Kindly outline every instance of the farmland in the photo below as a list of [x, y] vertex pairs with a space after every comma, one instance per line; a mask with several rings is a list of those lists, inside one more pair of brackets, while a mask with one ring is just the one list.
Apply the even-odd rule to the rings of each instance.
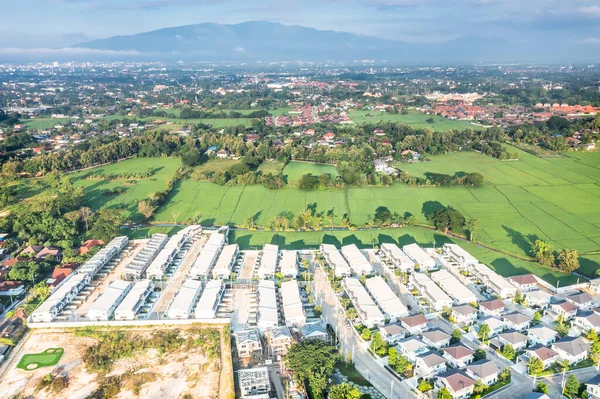
[[308, 162], [290, 161], [285, 167], [283, 171], [283, 176], [287, 179], [288, 183], [293, 182], [299, 181], [303, 174], [311, 174], [317, 176], [323, 174], [330, 174], [333, 179], [338, 176], [337, 169], [332, 165]]
[[[405, 115], [399, 114], [393, 114], [377, 111], [352, 110], [347, 113], [351, 120], [358, 124], [368, 123], [371, 124], [376, 124], [379, 122], [393, 122], [405, 124], [411, 126], [416, 129], [429, 128], [437, 132], [442, 132], [454, 129], [461, 129], [470, 128], [478, 131], [478, 127], [467, 121], [450, 120], [437, 115], [431, 115], [420, 113], [410, 113]], [[431, 123], [427, 122], [430, 117], [435, 122]]]
[[36, 118], [34, 119], [25, 120], [24, 124], [30, 129], [38, 129], [42, 130], [51, 128], [55, 125], [71, 121], [69, 118]]
[[[243, 125], [247, 127], [251, 126], [252, 118], [216, 118], [194, 119], [167, 118], [151, 117], [138, 118], [131, 116], [115, 115], [103, 118], [108, 121], [115, 120], [141, 120], [147, 123], [159, 120], [179, 125], [196, 124], [203, 124], [210, 125], [215, 128], [220, 128], [232, 126]], [[160, 126], [160, 127], [166, 129], [168, 125]]]

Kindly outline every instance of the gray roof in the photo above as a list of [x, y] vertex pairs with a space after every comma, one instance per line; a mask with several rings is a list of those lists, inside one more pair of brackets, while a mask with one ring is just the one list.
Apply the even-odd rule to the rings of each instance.
[[422, 336], [432, 342], [435, 343], [451, 338], [451, 336], [440, 329], [438, 328], [425, 332], [422, 333]]
[[528, 352], [536, 353], [534, 354], [543, 361], [554, 358], [558, 355], [558, 353], [552, 349], [547, 347], [540, 344], [538, 344], [534, 346], [527, 349]]
[[518, 343], [525, 342], [527, 341], [527, 337], [523, 334], [517, 331], [513, 330], [510, 330], [503, 333], [500, 333], [498, 336], [507, 341], [511, 344], [513, 345]]
[[469, 315], [475, 312], [477, 312], [477, 309], [467, 304], [467, 305], [454, 306], [451, 310], [462, 315]]
[[486, 359], [480, 360], [467, 365], [467, 369], [477, 376], [482, 379], [498, 373], [500, 370], [495, 363], [490, 360]]
[[593, 298], [590, 294], [583, 292], [578, 292], [567, 296], [566, 298], [574, 303], [583, 304], [587, 303], [593, 300]]
[[584, 352], [587, 352], [590, 348], [590, 343], [580, 337], [566, 337], [562, 339], [557, 341], [553, 345], [553, 347], [560, 349], [570, 355], [575, 356]]
[[513, 323], [514, 324], [518, 325], [531, 321], [532, 318], [523, 314], [519, 312], [512, 312], [514, 313], [505, 314], [503, 317], [504, 319]]
[[417, 357], [423, 361], [427, 367], [432, 367], [440, 364], [445, 363], [446, 360], [442, 357], [435, 353], [431, 352], [428, 352], [424, 354]]
[[407, 331], [398, 323], [393, 323], [391, 324], [385, 325], [380, 327], [380, 329], [384, 330], [387, 334], [391, 335], [395, 335], [404, 333]]
[[596, 327], [600, 326], [600, 315], [599, 315], [594, 312], [581, 312], [575, 317], [584, 318], [593, 326]]

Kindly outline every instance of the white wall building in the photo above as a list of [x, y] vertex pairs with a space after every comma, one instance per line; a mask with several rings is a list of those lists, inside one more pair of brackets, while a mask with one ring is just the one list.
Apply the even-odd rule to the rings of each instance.
[[193, 309], [200, 296], [202, 286], [202, 282], [198, 280], [186, 279], [181, 286], [167, 312], [167, 317], [171, 319], [186, 319], [190, 318]]
[[115, 310], [131, 289], [132, 284], [129, 282], [121, 280], [115, 280], [109, 284], [109, 285], [101, 295], [96, 299], [87, 312], [87, 319], [101, 321], [107, 321], [111, 319]]
[[275, 284], [274, 280], [261, 280], [258, 284], [257, 294], [258, 298], [258, 306], [257, 325], [260, 330], [264, 332], [266, 328], [278, 326], [279, 322], [279, 318], [277, 298]]
[[414, 244], [405, 245], [402, 249], [405, 254], [412, 260], [414, 264], [418, 264], [420, 267], [420, 271], [424, 271], [436, 268], [436, 263], [434, 259], [424, 250], [419, 246], [413, 243]]
[[267, 367], [258, 367], [260, 368], [244, 369], [238, 370], [238, 382], [242, 399], [251, 398], [269, 398], [270, 386], [269, 373]]
[[431, 279], [435, 282], [453, 299], [456, 304], [464, 304], [478, 301], [476, 295], [472, 292], [447, 270], [441, 270], [431, 274]]
[[351, 276], [352, 272], [350, 267], [344, 258], [335, 246], [330, 244], [321, 244], [320, 249], [321, 252], [331, 268], [334, 270], [336, 277], [344, 277]]
[[196, 319], [210, 319], [215, 318], [221, 300], [224, 292], [224, 282], [221, 280], [208, 280], [195, 309], [194, 315]]
[[196, 279], [207, 279], [217, 260], [226, 242], [225, 235], [215, 232], [210, 235], [193, 264], [189, 272], [189, 276]]
[[345, 278], [342, 282], [344, 288], [348, 296], [351, 300], [358, 316], [361, 320], [363, 324], [369, 328], [376, 326], [384, 325], [385, 321], [385, 317], [366, 290], [357, 278]]
[[303, 326], [306, 322], [306, 316], [305, 316], [300, 294], [298, 283], [295, 279], [281, 283], [281, 294], [284, 317], [287, 326]]
[[72, 274], [68, 276], [62, 281], [51, 295], [33, 312], [31, 317], [33, 322], [53, 322], [60, 313], [78, 294], [84, 287], [88, 285], [91, 279], [91, 274], [83, 273], [85, 274]]
[[239, 252], [239, 246], [236, 244], [231, 244], [223, 247], [221, 252], [212, 271], [212, 275], [213, 279], [228, 279], [231, 277], [231, 273], [237, 259]]
[[280, 270], [284, 277], [290, 277], [295, 278], [298, 273], [298, 255], [297, 251], [293, 250], [288, 250], [286, 251], [282, 251], [282, 255], [279, 264], [280, 266]]
[[134, 283], [131, 289], [116, 309], [114, 313], [114, 320], [133, 320], [147, 299], [152, 294], [155, 285], [152, 280], [141, 280]]
[[277, 245], [269, 244], [264, 244], [263, 249], [258, 270], [258, 275], [261, 280], [274, 278], [277, 269], [279, 254], [279, 250]]
[[385, 281], [381, 276], [376, 276], [366, 280], [365, 286], [367, 290], [371, 295], [384, 313], [386, 317], [392, 319], [402, 317], [409, 315], [409, 312], [407, 308], [394, 293]]
[[381, 250], [388, 260], [391, 261], [395, 268], [398, 268], [404, 271], [413, 271], [414, 263], [409, 256], [404, 253], [397, 245], [388, 243], [383, 243], [381, 246]]
[[169, 267], [183, 246], [199, 233], [201, 233], [202, 229], [200, 225], [192, 225], [183, 229], [171, 237], [169, 239], [163, 248], [149, 265], [146, 271], [147, 278], [155, 279], [158, 280], [163, 278], [165, 270]]
[[434, 311], [441, 311], [446, 307], [451, 307], [453, 304], [453, 300], [424, 273], [413, 273], [411, 276], [415, 286], [421, 294], [429, 303]]
[[482, 264], [476, 264], [468, 268], [468, 271], [480, 280], [485, 285], [487, 289], [495, 293], [503, 299], [511, 298], [515, 296], [517, 289], [514, 285], [493, 271], [488, 267]]
[[453, 244], [445, 243], [442, 249], [444, 253], [451, 257], [453, 259], [459, 264], [461, 268], [468, 268], [469, 266], [473, 266], [479, 263], [477, 259], [457, 244]]
[[373, 269], [371, 264], [364, 255], [358, 248], [355, 244], [352, 244], [341, 247], [341, 252], [343, 256], [349, 265], [355, 275], [363, 275], [372, 273]]

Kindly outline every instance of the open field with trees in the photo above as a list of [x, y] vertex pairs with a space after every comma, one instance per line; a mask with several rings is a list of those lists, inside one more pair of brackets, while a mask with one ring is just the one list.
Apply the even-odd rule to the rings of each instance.
[[332, 178], [338, 177], [338, 173], [336, 167], [333, 165], [323, 164], [308, 162], [290, 161], [283, 170], [283, 175], [287, 180], [288, 183], [298, 182], [304, 174], [311, 174], [314, 176], [318, 176], [322, 174], [330, 174]]
[[479, 130], [478, 126], [474, 125], [467, 121], [452, 120], [436, 115], [429, 115], [421, 113], [395, 114], [377, 111], [351, 110], [347, 113], [351, 120], [358, 124], [366, 123], [371, 124], [375, 124], [379, 122], [395, 122], [405, 124], [415, 128], [429, 128], [436, 132], [442, 132], [454, 129], [461, 129], [470, 128], [474, 130]]

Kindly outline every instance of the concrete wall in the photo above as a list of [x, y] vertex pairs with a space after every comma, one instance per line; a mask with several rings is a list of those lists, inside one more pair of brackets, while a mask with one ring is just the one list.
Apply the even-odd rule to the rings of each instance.
[[62, 322], [40, 323], [29, 322], [27, 326], [32, 329], [65, 328], [98, 327], [140, 327], [155, 326], [159, 325], [163, 326], [174, 325], [212, 324], [217, 325], [226, 325], [230, 324], [230, 319], [226, 318], [216, 318], [214, 319], [189, 319], [171, 320], [169, 319], [159, 320], [107, 321], [92, 321]]

